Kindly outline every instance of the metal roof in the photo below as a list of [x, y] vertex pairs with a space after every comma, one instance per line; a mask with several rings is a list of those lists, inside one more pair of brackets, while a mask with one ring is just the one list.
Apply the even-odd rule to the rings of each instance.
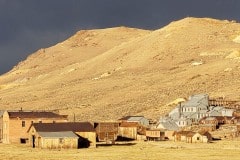
[[207, 105], [209, 104], [205, 104], [201, 101], [207, 98], [209, 96], [206, 94], [197, 94], [199, 95], [194, 95], [190, 96], [188, 101], [184, 103], [183, 104], [184, 107], [188, 107], [188, 106], [192, 107], [196, 107], [200, 104]]
[[173, 121], [169, 120], [165, 120], [167, 121], [163, 121], [158, 124], [159, 127], [160, 123], [162, 125], [164, 129], [176, 131], [177, 130], [179, 130], [179, 128], [177, 124]]
[[118, 120], [122, 120], [133, 121], [139, 121], [145, 117], [143, 116], [128, 116], [124, 117]]
[[64, 131], [62, 132], [38, 132], [38, 133], [41, 137], [48, 138], [71, 138], [69, 137], [74, 138], [78, 138], [78, 136], [71, 131]]

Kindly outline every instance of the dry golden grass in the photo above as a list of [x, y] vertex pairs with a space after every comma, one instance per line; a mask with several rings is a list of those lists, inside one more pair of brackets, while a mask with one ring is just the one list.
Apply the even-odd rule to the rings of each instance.
[[165, 105], [180, 97], [187, 97], [193, 94], [203, 93], [207, 93], [212, 97], [217, 97], [221, 96], [231, 100], [240, 100], [240, 59], [239, 54], [240, 48], [240, 44], [237, 37], [240, 37], [240, 23], [203, 18], [186, 18], [179, 21], [174, 22], [160, 29], [153, 31], [122, 27], [81, 31], [65, 41], [48, 48], [42, 49], [33, 54], [19, 64], [6, 74], [0, 76], [0, 109], [59, 109], [61, 113], [68, 114], [72, 116], [75, 112], [77, 120], [85, 121], [114, 120], [127, 115], [143, 115], [149, 118], [158, 120], [161, 114], [169, 112], [175, 105], [167, 106]]
[[105, 146], [100, 146], [96, 148], [85, 149], [81, 149], [75, 150], [76, 149], [64, 150], [54, 150], [31, 148], [25, 145], [8, 145], [0, 144], [0, 155], [1, 159], [11, 160], [57, 160], [64, 159], [73, 160], [77, 159], [86, 160], [121, 160], [125, 159], [130, 160], [170, 160], [174, 159], [179, 160], [194, 160], [192, 159], [201, 160], [239, 160], [240, 148], [240, 144], [238, 139], [234, 141], [220, 141], [212, 143], [204, 144], [190, 144], [179, 142], [172, 142], [168, 141], [164, 142], [137, 142], [133, 145], [127, 145]]

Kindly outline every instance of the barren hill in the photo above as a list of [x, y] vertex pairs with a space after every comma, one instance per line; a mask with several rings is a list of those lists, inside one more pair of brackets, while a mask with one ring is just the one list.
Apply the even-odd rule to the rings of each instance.
[[211, 97], [220, 96], [230, 99], [235, 99], [240, 100], [239, 92], [240, 88], [240, 24], [232, 21], [223, 21], [206, 18], [187, 18], [174, 22], [158, 30], [152, 31], [123, 27], [105, 29], [81, 31], [63, 42], [49, 48], [41, 49], [16, 66], [10, 71], [0, 77], [0, 108], [5, 109], [18, 109], [22, 107], [24, 109], [58, 109], [63, 113], [71, 115], [75, 114], [79, 120], [113, 120], [125, 115], [135, 114], [136, 115], [144, 115], [150, 118], [156, 118], [172, 109], [174, 105], [164, 105], [180, 97], [187, 97], [192, 94], [201, 93], [209, 93]]

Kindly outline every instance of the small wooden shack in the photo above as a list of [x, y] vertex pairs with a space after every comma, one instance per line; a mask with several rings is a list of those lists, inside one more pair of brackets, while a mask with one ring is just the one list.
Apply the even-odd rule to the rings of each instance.
[[116, 140], [118, 136], [119, 123], [117, 122], [95, 122], [94, 125], [95, 131], [96, 129], [97, 139], [99, 141], [103, 141], [107, 143], [114, 143]]
[[165, 140], [165, 131], [164, 130], [156, 129], [150, 129], [146, 130], [146, 136], [147, 140], [156, 141], [161, 141]]
[[210, 133], [205, 131], [201, 132], [184, 131], [178, 131], [180, 132], [175, 132], [174, 135], [174, 141], [180, 141], [190, 143], [206, 143], [211, 141], [212, 139], [212, 137]]
[[[60, 145], [56, 143], [57, 139], [58, 137], [59, 142], [66, 140], [67, 142], [65, 143], [69, 143], [72, 142], [72, 144], [68, 144], [68, 146], [75, 147], [75, 139], [77, 135], [77, 141], [78, 139], [77, 148], [97, 147], [96, 146], [96, 133], [94, 129], [92, 124], [88, 122], [68, 122], [64, 123], [33, 123], [29, 129], [28, 131], [29, 135], [30, 142], [29, 142], [32, 147], [44, 147], [50, 145], [40, 143], [52, 141], [56, 144], [53, 145], [55, 149], [57, 146], [59, 149]], [[73, 135], [74, 132], [76, 136]]]
[[188, 131], [180, 131], [178, 132], [174, 132], [173, 137], [174, 135], [174, 141], [191, 142], [191, 138], [195, 133], [196, 132]]
[[72, 132], [70, 131], [67, 131], [63, 132], [37, 132], [35, 136], [39, 138], [35, 138], [34, 146], [36, 143], [36, 147], [41, 148], [50, 149], [65, 148], [63, 149], [74, 148], [78, 148], [78, 136]]

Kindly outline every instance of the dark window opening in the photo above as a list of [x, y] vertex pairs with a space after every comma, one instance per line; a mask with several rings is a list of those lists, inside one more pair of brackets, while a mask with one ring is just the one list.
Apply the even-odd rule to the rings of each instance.
[[42, 123], [42, 121], [39, 121], [39, 123]]
[[26, 144], [28, 139], [26, 138], [20, 138], [20, 143], [22, 144]]
[[25, 121], [22, 121], [22, 127], [25, 127]]

